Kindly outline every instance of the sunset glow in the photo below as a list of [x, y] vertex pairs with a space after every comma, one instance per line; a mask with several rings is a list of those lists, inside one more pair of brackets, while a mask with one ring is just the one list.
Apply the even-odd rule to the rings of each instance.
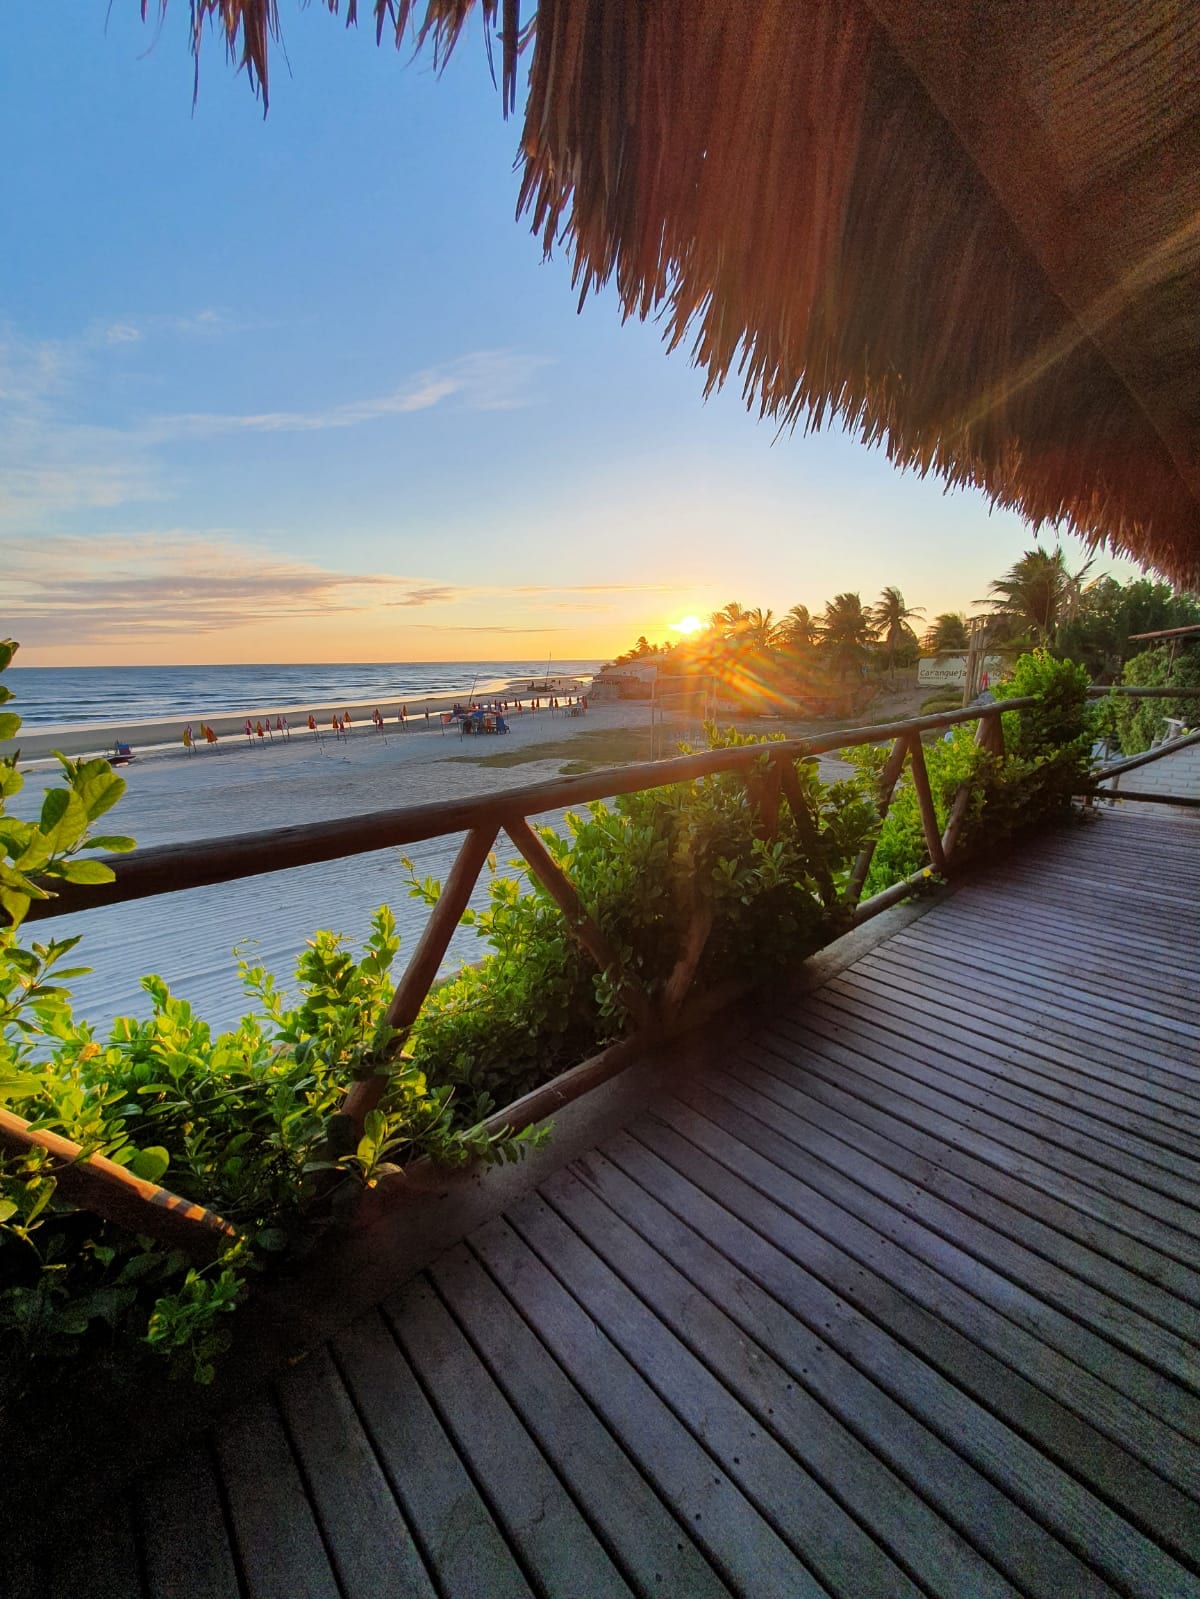
[[687, 637], [693, 636], [704, 630], [709, 625], [697, 616], [690, 614], [669, 625], [671, 631], [677, 632]]

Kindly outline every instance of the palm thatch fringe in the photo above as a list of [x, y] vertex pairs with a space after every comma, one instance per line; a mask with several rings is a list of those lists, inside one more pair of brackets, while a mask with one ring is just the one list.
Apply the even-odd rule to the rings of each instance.
[[[786, 428], [843, 422], [902, 467], [983, 488], [994, 502], [1144, 561], [1187, 586], [1200, 586], [1200, 412], [1194, 375], [1200, 312], [1200, 177], [1177, 153], [1200, 146], [1200, 10], [1155, 0], [1077, 37], [1059, 0], [990, 0], [987, 24], [968, 0], [540, 0], [523, 30], [518, 0], [478, 0], [488, 40], [499, 30], [504, 110], [515, 109], [524, 47], [533, 39], [521, 149], [525, 166], [519, 204], [546, 249], [566, 248], [579, 297], [613, 280], [627, 316], [661, 316], [669, 346], [687, 345], [711, 389], [736, 378], [750, 407]], [[1055, 135], [1080, 237], [1055, 259], [1038, 231], [1037, 196], [1022, 213], [989, 155], [1003, 134], [1006, 159], [1048, 173], [1047, 129]], [[278, 34], [277, 0], [191, 0], [194, 48], [210, 18], [267, 100], [268, 41]], [[372, 0], [377, 36], [430, 44], [440, 65], [452, 50], [477, 0], [428, 0], [418, 22], [415, 0]], [[1134, 187], [1111, 259], [1087, 235], [1087, 194], [1120, 195]], [[1003, 103], [1017, 92], [1036, 73], [1042, 120], [1026, 140]], [[1095, 124], [1114, 115], [1116, 73], [1134, 98], [1120, 139]], [[1159, 196], [1164, 184], [1176, 185], [1139, 236], [1136, 194]], [[992, 144], [972, 153], [973, 118]], [[945, 61], [945, 95], [929, 62]]]

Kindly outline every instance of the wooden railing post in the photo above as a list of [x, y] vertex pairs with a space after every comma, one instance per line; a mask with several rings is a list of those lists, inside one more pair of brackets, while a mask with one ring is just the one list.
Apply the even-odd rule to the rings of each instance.
[[566, 918], [571, 933], [593, 958], [601, 969], [613, 978], [624, 1002], [639, 1027], [648, 1028], [651, 1022], [650, 1004], [644, 989], [624, 972], [621, 963], [601, 931], [584, 908], [575, 890], [532, 829], [525, 818], [509, 816], [504, 823], [505, 829], [535, 876]]
[[920, 735], [915, 733], [910, 735], [908, 741], [914, 787], [917, 797], [926, 844], [929, 852], [931, 865], [939, 874], [944, 875], [946, 870], [946, 862], [927, 770]]
[[0, 1147], [20, 1155], [40, 1150], [54, 1159], [51, 1171], [60, 1192], [74, 1204], [136, 1234], [150, 1236], [198, 1261], [208, 1261], [237, 1237], [235, 1229], [220, 1216], [153, 1183], [140, 1179], [126, 1168], [99, 1154], [86, 1155], [80, 1145], [50, 1130], [33, 1127], [28, 1121], [7, 1111], [0, 1111]]
[[[891, 753], [880, 776], [877, 792], [877, 805], [881, 823], [886, 819], [892, 796], [901, 773], [908, 751], [906, 736], [901, 734], [896, 739]], [[877, 835], [860, 852], [852, 871], [847, 890], [847, 902], [855, 906], [861, 896], [867, 878], [877, 841]]]
[[[481, 826], [468, 832], [423, 932], [386, 1011], [384, 1022], [396, 1032], [389, 1051], [397, 1054], [419, 1014], [497, 836], [498, 826]], [[343, 1103], [343, 1112], [351, 1117], [356, 1133], [360, 1133], [367, 1114], [377, 1106], [386, 1086], [386, 1073], [376, 1073], [351, 1085]]]

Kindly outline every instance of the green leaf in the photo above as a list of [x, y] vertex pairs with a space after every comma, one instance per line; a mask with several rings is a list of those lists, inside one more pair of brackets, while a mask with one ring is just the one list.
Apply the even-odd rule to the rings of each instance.
[[0, 712], [0, 739], [6, 740], [14, 738], [22, 725], [22, 719], [18, 714], [7, 712]]
[[138, 1178], [151, 1183], [158, 1183], [166, 1172], [170, 1163], [169, 1152], [161, 1146], [151, 1146], [144, 1149], [138, 1150], [128, 1162], [128, 1167]]
[[94, 849], [102, 849], [112, 853], [126, 853], [136, 849], [136, 840], [131, 837], [120, 835], [104, 835], [92, 837], [88, 841], [88, 847]]
[[50, 851], [56, 854], [68, 851], [80, 842], [86, 832], [89, 817], [85, 802], [78, 794], [65, 789], [52, 789], [45, 796], [39, 829]]
[[66, 881], [84, 885], [98, 885], [115, 881], [115, 874], [111, 868], [98, 861], [90, 860], [75, 860], [62, 863], [61, 874]]
[[10, 1200], [0, 1200], [0, 1224], [7, 1222], [13, 1215], [17, 1213], [18, 1207], [14, 1201]]
[[76, 792], [86, 808], [88, 819], [92, 822], [118, 802], [124, 792], [126, 785], [124, 780], [115, 774], [105, 761], [88, 762], [82, 769]]

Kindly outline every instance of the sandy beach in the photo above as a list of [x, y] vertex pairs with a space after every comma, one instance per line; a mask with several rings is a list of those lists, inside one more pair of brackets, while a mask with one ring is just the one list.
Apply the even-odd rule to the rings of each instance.
[[[111, 829], [133, 835], [142, 846], [184, 842], [520, 786], [559, 775], [565, 753], [537, 759], [533, 746], [567, 740], [585, 753], [605, 729], [616, 738], [649, 728], [649, 706], [636, 701], [592, 707], [584, 718], [542, 711], [513, 714], [510, 735], [468, 738], [424, 720], [378, 734], [365, 720], [343, 741], [293, 731], [291, 740], [248, 746], [244, 736], [189, 755], [179, 746], [142, 755], [121, 770], [129, 789], [111, 817]], [[407, 960], [429, 914], [423, 903], [410, 898], [398, 851], [385, 851], [70, 916], [37, 925], [36, 937], [85, 935], [79, 956], [93, 973], [72, 983], [77, 1013], [104, 1031], [116, 1015], [146, 1014], [150, 1006], [137, 981], [143, 973], [158, 972], [216, 1028], [228, 1027], [246, 1008], [240, 992], [233, 947], [240, 945], [284, 980], [290, 978], [296, 956], [317, 928], [334, 928], [356, 941], [367, 933], [371, 914], [383, 902], [391, 903], [402, 937], [400, 962]], [[421, 877], [445, 878], [460, 839], [431, 840], [408, 851]], [[33, 815], [57, 770], [51, 762], [37, 762], [14, 809]], [[456, 934], [444, 970], [479, 957], [485, 949], [469, 928]], [[670, 755], [675, 738], [699, 738], [699, 728], [680, 726], [659, 747]], [[499, 755], [519, 763], [496, 768], [476, 761]], [[486, 904], [486, 882], [479, 883], [473, 904]], [[499, 850], [501, 866], [515, 852]], [[644, 758], [639, 747], [626, 758]]]
[[[467, 693], [415, 696], [401, 702], [391, 699], [325, 701], [266, 705], [248, 710], [208, 713], [201, 708], [193, 715], [118, 722], [66, 723], [23, 727], [18, 738], [0, 742], [0, 757], [19, 749], [23, 762], [49, 758], [55, 750], [70, 756], [112, 754], [117, 738], [140, 754], [182, 746], [184, 728], [189, 722], [198, 741], [202, 723], [212, 728], [220, 742], [246, 742], [245, 723], [271, 725], [284, 718], [293, 734], [306, 728], [310, 714], [322, 733], [331, 732], [332, 717], [349, 716], [356, 729], [371, 724], [374, 712], [378, 710], [389, 733], [438, 728], [442, 714], [467, 701]], [[525, 690], [517, 697], [514, 690], [496, 687], [478, 691], [477, 700], [488, 703], [496, 699], [520, 700], [522, 710], [528, 711], [533, 697]], [[565, 700], [580, 680], [549, 678], [557, 694]], [[547, 694], [536, 695], [544, 707]]]

